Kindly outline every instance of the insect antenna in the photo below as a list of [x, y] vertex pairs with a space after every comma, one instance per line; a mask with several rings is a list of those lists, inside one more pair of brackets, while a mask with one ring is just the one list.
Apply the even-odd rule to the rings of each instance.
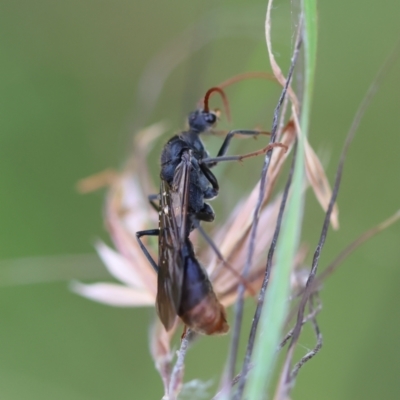
[[209, 112], [209, 100], [211, 96], [214, 92], [218, 92], [221, 95], [223, 102], [227, 118], [229, 122], [231, 121], [231, 117], [229, 103], [226, 95], [224, 91], [219, 87], [211, 87], [206, 93], [204, 97], [203, 104], [203, 111], [207, 113]]
[[199, 108], [203, 102], [203, 109], [205, 112], [209, 112], [209, 99], [213, 92], [219, 92], [223, 100], [224, 106], [227, 116], [228, 121], [231, 122], [231, 117], [229, 103], [226, 95], [223, 89], [236, 83], [240, 82], [244, 80], [255, 79], [263, 79], [273, 81], [277, 83], [277, 80], [273, 74], [268, 72], [260, 71], [255, 71], [251, 72], [247, 72], [236, 75], [222, 82], [216, 86], [209, 89], [203, 99], [199, 100]]
[[236, 75], [228, 79], [217, 85], [219, 88], [223, 89], [231, 85], [244, 80], [255, 79], [264, 79], [272, 81], [277, 83], [276, 77], [271, 73], [262, 71], [255, 71], [251, 72], [247, 72]]

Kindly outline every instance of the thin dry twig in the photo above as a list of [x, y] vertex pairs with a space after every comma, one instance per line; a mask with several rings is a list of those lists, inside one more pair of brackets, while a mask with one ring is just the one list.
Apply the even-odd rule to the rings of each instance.
[[187, 329], [181, 341], [181, 345], [179, 350], [177, 360], [171, 374], [169, 389], [168, 397], [164, 396], [162, 400], [175, 400], [179, 393], [182, 386], [183, 381], [184, 365], [185, 356], [189, 346], [190, 341], [192, 337], [192, 331], [189, 329]]
[[[321, 349], [323, 344], [321, 332], [315, 317], [322, 308], [322, 305], [318, 293], [314, 293], [309, 299], [309, 313], [306, 318], [302, 321], [302, 325], [311, 320], [312, 325], [316, 336], [317, 341], [315, 347], [302, 357], [295, 365], [291, 371], [289, 369], [290, 365], [285, 363], [284, 366], [280, 381], [274, 396], [274, 400], [287, 400], [290, 390], [294, 387], [295, 381], [299, 371], [304, 365], [304, 364], [312, 359]], [[277, 350], [281, 349], [293, 334], [294, 328], [287, 335]], [[284, 379], [287, 373], [291, 377], [288, 381]], [[317, 299], [317, 307], [314, 309], [314, 299]]]
[[365, 232], [361, 235], [343, 250], [325, 270], [320, 274], [316, 277], [312, 285], [312, 290], [318, 288], [326, 278], [332, 274], [343, 261], [361, 245], [373, 237], [381, 232], [400, 219], [400, 209], [395, 214], [390, 217], [376, 226]]
[[[232, 387], [236, 385], [239, 381], [241, 379], [242, 373], [238, 373], [232, 380], [231, 385]], [[224, 394], [223, 390], [221, 390], [211, 399], [213, 400], [217, 400]], [[247, 369], [246, 374], [248, 373], [253, 366], [253, 364], [249, 364], [248, 371]]]
[[[334, 273], [339, 266], [342, 265], [343, 261], [350, 255], [360, 246], [378, 234], [382, 232], [390, 226], [396, 222], [400, 220], [400, 209], [397, 212], [387, 219], [374, 227], [367, 231], [362, 234], [343, 250], [328, 266], [321, 274], [317, 275], [312, 284], [311, 292], [313, 293], [318, 292], [322, 284], [330, 275]], [[293, 318], [295, 313], [293, 309], [289, 314], [289, 315], [286, 321], [285, 325], [286, 327]], [[301, 289], [296, 295], [295, 297], [299, 297], [303, 294], [305, 289]], [[293, 329], [291, 332], [293, 333]]]
[[[291, 381], [288, 385], [292, 387], [291, 382], [295, 383], [294, 382], [301, 367], [303, 367], [305, 363], [312, 359], [321, 349], [322, 347], [323, 341], [321, 332], [315, 317], [315, 314], [311, 319], [311, 320], [313, 327], [317, 340], [317, 342], [314, 348], [301, 358], [299, 362], [294, 366], [290, 374]], [[311, 313], [313, 313], [312, 310]]]
[[[319, 302], [316, 308], [311, 311], [302, 321], [302, 325], [306, 324], [307, 322], [316, 317], [316, 316], [322, 309], [322, 304]], [[278, 351], [281, 350], [292, 337], [293, 335], [294, 329], [293, 327], [286, 335], [278, 347]]]
[[373, 98], [383, 78], [387, 73], [390, 66], [392, 66], [394, 59], [398, 55], [396, 50], [385, 62], [378, 72], [376, 77], [367, 92], [358, 109], [348, 133], [342, 151], [336, 175], [333, 189], [327, 212], [326, 213], [318, 245], [315, 251], [313, 259], [312, 266], [308, 280], [298, 308], [297, 318], [292, 337], [283, 369], [280, 383], [278, 389], [278, 398], [287, 398], [290, 390], [289, 383], [293, 382], [290, 370], [290, 366], [292, 361], [294, 350], [297, 344], [302, 328], [302, 322], [304, 318], [304, 312], [313, 290], [313, 282], [317, 272], [320, 256], [327, 237], [329, 222], [332, 212], [339, 190], [345, 161], [349, 147], [353, 140], [361, 120], [366, 110]]
[[[248, 255], [242, 274], [243, 278], [246, 278], [251, 265], [255, 246], [255, 239], [257, 231], [259, 216], [263, 201], [266, 184], [266, 178], [272, 155], [272, 149], [266, 154], [260, 180], [259, 195], [258, 201], [255, 208], [252, 226], [250, 236]], [[236, 304], [235, 319], [230, 350], [229, 359], [226, 377], [226, 385], [230, 385], [233, 378], [236, 363], [238, 346], [239, 342], [241, 325], [243, 314], [243, 302], [245, 289], [243, 285], [240, 285], [238, 291], [238, 299]], [[275, 143], [278, 125], [278, 120], [281, 107], [290, 83], [293, 72], [302, 42], [301, 36], [299, 36], [293, 54], [287, 80], [281, 94], [274, 112], [273, 122], [272, 126], [270, 144]]]
[[257, 307], [254, 315], [245, 356], [241, 372], [241, 377], [239, 383], [238, 390], [235, 396], [235, 399], [241, 399], [243, 395], [248, 369], [252, 354], [259, 321], [264, 303], [265, 295], [267, 288], [272, 267], [272, 261], [279, 235], [283, 216], [293, 176], [297, 150], [297, 141], [293, 153], [292, 162], [288, 177], [283, 194], [274, 234], [267, 258], [267, 262], [262, 286], [259, 293]]
[[[308, 142], [308, 138], [303, 138], [306, 155], [306, 173], [309, 181], [319, 202], [324, 210], [327, 210], [331, 193], [329, 182], [322, 167], [322, 165], [318, 157]], [[265, 33], [267, 46], [271, 67], [276, 78], [281, 85], [284, 86], [286, 81], [282, 71], [276, 61], [272, 50], [271, 33], [271, 15], [273, 0], [268, 1], [265, 28]], [[294, 91], [289, 86], [288, 90], [288, 94], [292, 103], [293, 115], [295, 122], [300, 113], [300, 103]], [[335, 203], [331, 216], [331, 222], [334, 229], [338, 229], [339, 225], [338, 218], [338, 208]], [[298, 32], [300, 32], [302, 28], [301, 23], [299, 23]], [[296, 126], [298, 134], [300, 133], [300, 129]]]
[[[263, 282], [259, 295], [258, 304], [253, 319], [244, 361], [243, 363], [241, 377], [238, 390], [235, 396], [235, 399], [240, 399], [243, 395], [246, 378], [246, 373], [243, 371], [247, 371], [251, 358], [259, 320], [262, 310], [263, 304], [272, 266], [272, 261], [277, 241], [279, 236], [282, 219], [294, 170], [297, 147], [297, 140], [295, 143], [294, 153], [291, 168], [285, 188], [276, 225], [272, 242], [269, 250]], [[277, 135], [279, 135], [283, 125], [284, 116], [286, 112], [286, 108], [288, 100], [286, 96], [285, 96], [278, 126], [277, 127]], [[283, 80], [278, 77], [279, 75], [277, 68], [280, 70], [276, 63], [273, 66], [274, 74], [283, 86], [288, 88], [288, 91], [291, 91], [290, 82], [290, 76], [287, 81], [283, 78]], [[296, 47], [300, 46], [302, 31], [301, 33], [302, 17], [300, 17], [300, 21], [296, 39]], [[273, 53], [270, 51], [271, 46], [268, 27], [266, 28], [267, 34], [267, 46], [269, 53]], [[267, 20], [266, 24], [268, 25], [268, 10], [267, 13]], [[294, 55], [292, 59], [292, 65], [294, 65], [293, 61]]]
[[150, 351], [153, 359], [155, 363], [155, 366], [162, 380], [164, 389], [164, 393], [167, 397], [169, 390], [171, 371], [172, 366], [173, 354], [170, 349], [170, 344], [173, 333], [166, 331], [163, 326], [159, 320], [155, 320], [151, 328], [150, 333]]
[[[221, 252], [227, 260], [238, 260], [238, 252], [242, 252], [242, 259], [238, 263], [241, 272], [247, 256], [248, 237], [251, 230], [254, 214], [254, 210], [258, 201], [260, 182], [258, 182], [244, 203], [238, 205], [225, 225], [223, 230], [220, 230], [216, 235], [216, 241]], [[279, 204], [272, 210], [268, 201], [269, 200], [278, 177], [289, 154], [279, 147], [273, 153], [269, 170], [267, 176], [267, 181], [262, 206], [262, 211], [260, 217], [260, 225], [264, 220], [264, 225], [262, 229], [262, 233], [258, 233], [256, 243], [269, 243], [273, 235], [274, 222], [278, 213], [279, 208]], [[290, 120], [286, 125], [280, 141], [290, 148], [293, 146], [296, 136], [293, 123]], [[214, 273], [217, 266], [213, 261], [209, 270]], [[261, 244], [262, 250], [265, 250], [265, 245]], [[268, 236], [269, 240], [264, 240]], [[261, 241], [258, 237], [262, 237]]]

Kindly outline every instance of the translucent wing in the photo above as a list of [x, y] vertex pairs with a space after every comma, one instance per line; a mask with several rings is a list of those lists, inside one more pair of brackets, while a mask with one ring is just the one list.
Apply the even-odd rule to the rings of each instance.
[[188, 215], [189, 185], [191, 166], [191, 151], [185, 151], [182, 156], [182, 160], [175, 170], [173, 181], [171, 186], [165, 181], [161, 181], [160, 191], [159, 254], [159, 262], [158, 285], [156, 305], [158, 314], [166, 330], [170, 330], [173, 325], [180, 305], [182, 292], [183, 274], [184, 273], [182, 248], [189, 233], [188, 228]]

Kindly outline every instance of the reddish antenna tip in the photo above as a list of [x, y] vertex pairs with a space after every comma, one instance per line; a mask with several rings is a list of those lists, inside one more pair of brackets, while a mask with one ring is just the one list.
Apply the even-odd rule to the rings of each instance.
[[214, 92], [218, 92], [221, 96], [224, 104], [224, 106], [228, 121], [230, 122], [231, 118], [230, 113], [229, 103], [227, 97], [225, 93], [221, 88], [217, 87], [211, 87], [206, 93], [204, 97], [204, 105], [203, 109], [205, 112], [209, 112], [209, 99]]

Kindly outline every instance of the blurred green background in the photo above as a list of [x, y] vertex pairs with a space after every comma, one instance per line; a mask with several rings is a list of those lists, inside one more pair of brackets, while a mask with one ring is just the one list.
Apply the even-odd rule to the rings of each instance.
[[[103, 191], [82, 197], [74, 186], [79, 179], [109, 167], [119, 168], [130, 152], [132, 135], [137, 128], [163, 119], [172, 128], [150, 156], [156, 177], [159, 150], [167, 137], [182, 127], [185, 115], [193, 108], [206, 89], [238, 73], [250, 70], [269, 70], [263, 33], [266, 1], [100, 1], [1, 0], [0, 5], [0, 153], [0, 197], [0, 399], [158, 399], [163, 389], [148, 352], [148, 331], [153, 309], [119, 309], [97, 304], [69, 293], [67, 285], [70, 278], [89, 280], [110, 279], [93, 250], [93, 241], [99, 237], [108, 239], [102, 223]], [[322, 295], [324, 308], [319, 320], [325, 343], [322, 352], [301, 371], [293, 397], [299, 399], [351, 399], [400, 398], [400, 352], [396, 346], [400, 324], [398, 309], [400, 276], [400, 226], [395, 225], [356, 252], [325, 285]], [[382, 4], [357, 0], [343, 4], [326, 1], [319, 2], [318, 62], [310, 141], [326, 164], [329, 178], [333, 179], [343, 140], [356, 110], [373, 77], [399, 38], [400, 2], [389, 0]], [[354, 238], [393, 213], [400, 206], [399, 173], [400, 62], [395, 63], [362, 122], [347, 161], [339, 199], [341, 230], [330, 233], [321, 261], [322, 269]], [[229, 88], [234, 127], [270, 129], [272, 112], [280, 91], [269, 82], [248, 82]], [[186, 380], [197, 378], [217, 384], [229, 338], [202, 338], [187, 355]], [[276, 1], [273, 17], [273, 38], [277, 61], [286, 69], [294, 39], [291, 34], [298, 9], [288, 2]], [[310, 192], [307, 199], [303, 240], [315, 248], [324, 215]], [[213, 205], [218, 211], [224, 201], [230, 209], [234, 204], [231, 194], [247, 193], [225, 165], [224, 189]], [[159, 97], [156, 84], [171, 66], [171, 61], [178, 64], [167, 77]], [[314, 345], [312, 335], [299, 341], [304, 353]], [[241, 176], [258, 178], [258, 169], [240, 169]], [[143, 87], [143, 75], [151, 65], [157, 67]], [[244, 339], [251, 319], [252, 303], [248, 303]], [[210, 137], [208, 146], [214, 153], [221, 141]], [[257, 159], [248, 165], [260, 166]], [[153, 110], [151, 94], [156, 102]]]

